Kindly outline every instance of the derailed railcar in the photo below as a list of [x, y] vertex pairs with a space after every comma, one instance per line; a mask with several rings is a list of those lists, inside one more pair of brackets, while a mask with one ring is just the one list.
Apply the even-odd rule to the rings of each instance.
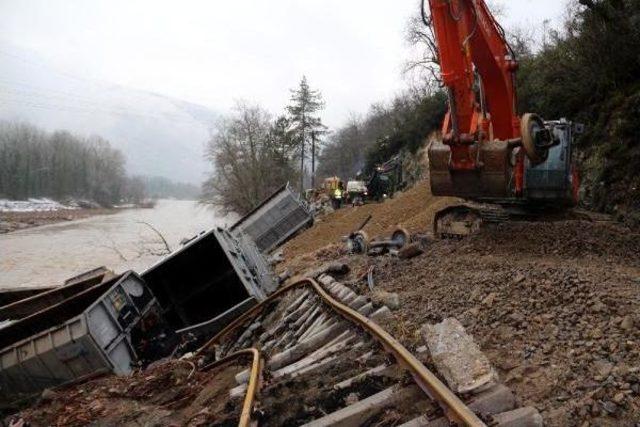
[[10, 304], [23, 299], [28, 298], [47, 291], [52, 289], [52, 286], [39, 286], [37, 287], [26, 287], [4, 288], [0, 289], [0, 307]]
[[138, 359], [133, 335], [144, 335], [136, 330], [144, 327], [144, 321], [159, 319], [156, 299], [137, 274], [129, 272], [106, 282], [98, 284], [26, 317], [15, 320], [0, 330], [0, 401], [3, 406], [24, 397], [28, 397], [50, 388], [104, 372], [113, 372], [117, 374], [128, 374]]
[[11, 322], [16, 319], [21, 319], [60, 302], [103, 282], [107, 281], [116, 275], [102, 267], [100, 267], [67, 280], [63, 286], [47, 289], [32, 295], [28, 295], [0, 307], [0, 322]]
[[245, 235], [252, 239], [261, 252], [266, 253], [272, 250], [294, 236], [297, 232], [313, 224], [313, 216], [306, 202], [287, 184], [282, 187], [232, 226], [229, 230], [236, 236]]
[[162, 308], [162, 314], [172, 328], [185, 332], [192, 332], [200, 336], [213, 334], [275, 290], [278, 285], [268, 264], [253, 242], [243, 236], [234, 236], [227, 229], [216, 228], [193, 239], [180, 249], [169, 255], [142, 273], [142, 277], [153, 292]]
[[0, 309], [0, 320], [6, 318], [0, 330], [0, 404], [5, 405], [22, 397], [29, 397], [45, 389], [101, 373], [128, 374], [134, 365], [171, 355], [176, 348], [175, 331], [203, 338], [210, 336], [276, 290], [277, 282], [264, 257], [251, 239], [242, 234], [234, 235], [225, 229], [217, 228], [198, 236], [148, 269], [140, 276], [132, 272], [98, 284], [87, 282], [76, 283], [41, 294]]

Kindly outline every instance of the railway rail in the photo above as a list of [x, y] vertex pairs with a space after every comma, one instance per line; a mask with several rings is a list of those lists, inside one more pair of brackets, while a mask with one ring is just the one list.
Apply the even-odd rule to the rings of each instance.
[[[283, 288], [236, 320], [205, 344], [195, 355], [203, 361], [218, 359], [221, 363], [248, 352], [253, 356], [252, 367], [235, 375], [236, 385], [229, 392], [231, 401], [244, 399], [240, 426], [247, 426], [254, 422], [263, 425], [347, 426], [368, 425], [454, 425], [482, 426], [501, 423], [486, 414], [512, 410], [516, 402], [506, 388], [501, 387], [467, 399], [468, 403], [463, 402], [410, 352], [375, 322], [390, 314], [385, 306], [376, 309], [369, 300], [324, 274], [319, 280], [305, 279]], [[483, 413], [483, 420], [475, 412]]]

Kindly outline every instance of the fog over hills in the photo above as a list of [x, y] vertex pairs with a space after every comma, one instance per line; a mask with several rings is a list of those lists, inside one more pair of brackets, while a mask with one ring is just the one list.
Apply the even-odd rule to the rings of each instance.
[[129, 173], [153, 176], [163, 176], [173, 180], [200, 184], [208, 167], [203, 158], [204, 147], [217, 114], [207, 107], [162, 95], [84, 79], [65, 70], [56, 69], [29, 52], [3, 45], [0, 50], [0, 120], [11, 120], [27, 122], [49, 131], [65, 129], [82, 136], [100, 135], [125, 154]]

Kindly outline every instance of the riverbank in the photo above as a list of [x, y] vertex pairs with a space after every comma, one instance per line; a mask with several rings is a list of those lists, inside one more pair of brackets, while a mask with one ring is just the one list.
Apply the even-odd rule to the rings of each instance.
[[[164, 244], [155, 232], [146, 224], [150, 224], [162, 233], [172, 249], [177, 249], [183, 239], [190, 238], [204, 230], [219, 226], [228, 226], [237, 220], [236, 216], [220, 216], [193, 201], [184, 201], [161, 199], [153, 209], [146, 209], [121, 206], [113, 210], [76, 209], [72, 212], [60, 213], [63, 219], [59, 222], [0, 235], [0, 285], [5, 287], [40, 286], [49, 286], [61, 283], [69, 277], [100, 266], [105, 266], [114, 271], [121, 272], [131, 269], [141, 272], [158, 260], [166, 250]], [[0, 212], [0, 219], [4, 218], [5, 212]], [[66, 220], [64, 216], [71, 216], [71, 221]]]
[[88, 218], [93, 216], [114, 214], [122, 210], [121, 208], [89, 208], [87, 209], [65, 209], [46, 211], [27, 211], [5, 212], [0, 212], [0, 234], [4, 234], [19, 230], [45, 225]]

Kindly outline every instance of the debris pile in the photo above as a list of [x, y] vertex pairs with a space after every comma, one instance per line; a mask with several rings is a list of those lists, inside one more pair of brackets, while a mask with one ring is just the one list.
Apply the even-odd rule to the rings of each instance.
[[[510, 222], [487, 228], [463, 240], [429, 240], [423, 254], [407, 261], [392, 257], [371, 258], [359, 255], [350, 256], [340, 243], [340, 236], [350, 233], [369, 213], [374, 216], [366, 232], [386, 234], [400, 223], [415, 235], [432, 229], [430, 222], [434, 211], [450, 203], [429, 195], [422, 184], [383, 204], [351, 209], [338, 212], [285, 246], [286, 261], [277, 267], [290, 270], [295, 274], [318, 262], [336, 260], [349, 264], [352, 272], [341, 279], [365, 295], [370, 291], [366, 278], [372, 270], [376, 289], [399, 294], [402, 305], [384, 326], [408, 347], [420, 346], [419, 328], [425, 323], [437, 323], [451, 316], [459, 319], [495, 367], [499, 375], [525, 405], [533, 405], [541, 411], [547, 425], [564, 426], [572, 421], [623, 425], [640, 418], [640, 341], [638, 307], [640, 300], [640, 236], [606, 217], [589, 215], [591, 221]], [[413, 216], [423, 222], [416, 228], [404, 213], [404, 202], [414, 198], [421, 201], [421, 210]], [[389, 211], [396, 215], [382, 230], [377, 220], [386, 218]], [[307, 254], [297, 255], [303, 248], [310, 250]]]
[[419, 337], [403, 331], [416, 331], [424, 322], [437, 323], [448, 317], [457, 317], [474, 337], [506, 383], [524, 404], [538, 407], [548, 426], [565, 426], [571, 421], [624, 425], [640, 418], [640, 320], [637, 307], [640, 302], [640, 237], [617, 225], [571, 221], [554, 223], [512, 223], [485, 230], [462, 241], [441, 241], [433, 243], [425, 254], [408, 261], [386, 258], [368, 259], [368, 263], [375, 265], [377, 287], [400, 294], [403, 303], [387, 327], [398, 334], [406, 345], [418, 345]]
[[338, 243], [342, 238], [357, 230], [368, 216], [372, 214], [372, 219], [367, 223], [365, 230], [370, 237], [390, 234], [396, 227], [401, 226], [405, 228], [411, 233], [422, 233], [431, 229], [430, 224], [435, 212], [457, 201], [457, 199], [435, 197], [430, 194], [428, 181], [421, 181], [412, 188], [381, 203], [372, 203], [352, 208], [341, 209], [323, 217], [314, 227], [299, 235], [283, 246], [284, 254], [288, 261], [308, 255], [321, 248]]
[[124, 377], [111, 375], [67, 388], [45, 391], [38, 404], [22, 412], [21, 416], [34, 426], [81, 426], [94, 423], [102, 425], [180, 425], [189, 426], [237, 424], [241, 402], [229, 401], [226, 386], [233, 383], [235, 375], [245, 367], [240, 365], [205, 372], [199, 371], [191, 361], [175, 360], [157, 364], [144, 371], [138, 371], [130, 376]]

